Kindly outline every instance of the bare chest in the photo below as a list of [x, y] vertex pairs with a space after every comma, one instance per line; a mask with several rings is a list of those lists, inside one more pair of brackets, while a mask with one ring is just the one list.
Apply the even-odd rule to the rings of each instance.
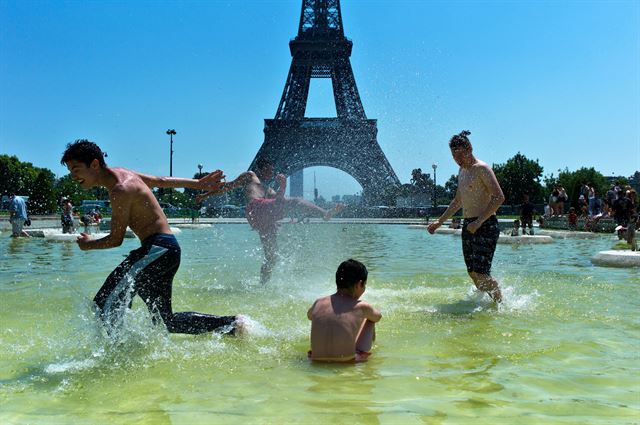
[[481, 187], [481, 183], [475, 174], [472, 170], [464, 170], [464, 169], [460, 171], [458, 178], [458, 186], [461, 191], [465, 194], [472, 194], [477, 192]]

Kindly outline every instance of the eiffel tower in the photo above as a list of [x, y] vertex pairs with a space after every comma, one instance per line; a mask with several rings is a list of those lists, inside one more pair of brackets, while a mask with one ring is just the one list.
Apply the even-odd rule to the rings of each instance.
[[[399, 186], [400, 182], [384, 154], [377, 141], [377, 119], [367, 119], [357, 88], [350, 61], [353, 42], [345, 37], [339, 0], [303, 0], [297, 37], [289, 42], [292, 61], [282, 96], [274, 119], [265, 119], [264, 133], [266, 138], [249, 168], [255, 171], [256, 160], [266, 158], [273, 164], [275, 170], [288, 176], [301, 173], [304, 168], [315, 166], [327, 166], [341, 170], [352, 176], [362, 187], [365, 202], [375, 203], [389, 186]], [[337, 117], [333, 118], [305, 118], [305, 113], [311, 78], [331, 78]], [[297, 185], [292, 180], [292, 188]]]

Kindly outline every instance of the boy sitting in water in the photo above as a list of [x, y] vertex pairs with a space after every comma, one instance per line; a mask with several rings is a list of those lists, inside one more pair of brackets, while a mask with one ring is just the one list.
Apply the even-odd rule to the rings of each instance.
[[336, 274], [336, 282], [337, 290], [335, 294], [317, 299], [307, 313], [308, 319], [312, 321], [311, 330], [311, 349], [308, 353], [308, 357], [314, 361], [337, 362], [361, 362], [367, 360], [375, 337], [375, 325], [382, 317], [381, 313], [366, 302], [359, 299], [365, 291], [368, 272], [364, 264], [350, 258], [339, 265]]

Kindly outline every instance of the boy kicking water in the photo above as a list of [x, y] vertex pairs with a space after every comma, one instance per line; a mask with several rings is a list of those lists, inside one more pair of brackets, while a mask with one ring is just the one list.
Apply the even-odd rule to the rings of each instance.
[[329, 220], [343, 209], [343, 205], [339, 204], [332, 210], [326, 210], [302, 198], [285, 198], [286, 178], [282, 173], [275, 176], [278, 186], [277, 192], [265, 184], [272, 178], [274, 173], [273, 166], [268, 160], [262, 158], [257, 161], [256, 172], [248, 171], [241, 174], [234, 180], [223, 184], [219, 190], [214, 190], [198, 195], [196, 201], [201, 202], [208, 197], [220, 194], [233, 189], [242, 187], [247, 201], [246, 218], [251, 227], [258, 232], [263, 247], [264, 261], [261, 270], [261, 283], [265, 284], [269, 280], [278, 257], [277, 250], [277, 243], [278, 221], [284, 218], [286, 214], [295, 210], [314, 215], [323, 217], [324, 220]]
[[216, 316], [193, 312], [173, 313], [172, 308], [172, 281], [180, 265], [181, 251], [177, 241], [171, 231], [166, 217], [151, 190], [152, 187], [175, 188], [188, 188], [204, 190], [214, 190], [220, 187], [223, 174], [219, 170], [198, 180], [180, 178], [148, 176], [123, 168], [110, 168], [105, 164], [103, 152], [97, 145], [87, 140], [79, 140], [67, 146], [60, 162], [70, 170], [72, 179], [78, 182], [82, 188], [104, 187], [108, 190], [112, 208], [111, 229], [108, 236], [93, 240], [90, 235], [83, 233], [76, 240], [81, 250], [114, 248], [121, 245], [128, 225], [142, 242], [142, 247], [130, 252], [127, 257], [109, 276], [95, 297], [94, 302], [109, 334], [120, 324], [125, 311], [136, 294], [140, 295], [151, 312], [159, 314], [169, 332], [195, 334], [216, 331], [233, 334], [242, 330], [240, 316]]
[[368, 273], [363, 263], [350, 259], [340, 264], [336, 273], [336, 282], [337, 290], [335, 294], [317, 299], [306, 314], [311, 322], [311, 351], [307, 354], [312, 361], [338, 362], [359, 362], [366, 361], [370, 354], [371, 348], [375, 339], [375, 325], [382, 317], [381, 313], [365, 301], [358, 299], [364, 294]]

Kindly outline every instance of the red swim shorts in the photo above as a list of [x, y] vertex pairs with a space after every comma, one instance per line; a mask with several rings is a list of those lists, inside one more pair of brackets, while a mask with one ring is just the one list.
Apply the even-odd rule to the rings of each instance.
[[285, 208], [284, 198], [256, 198], [251, 200], [246, 209], [246, 217], [251, 227], [261, 233], [275, 232], [277, 229], [277, 222], [283, 218], [284, 218]]

